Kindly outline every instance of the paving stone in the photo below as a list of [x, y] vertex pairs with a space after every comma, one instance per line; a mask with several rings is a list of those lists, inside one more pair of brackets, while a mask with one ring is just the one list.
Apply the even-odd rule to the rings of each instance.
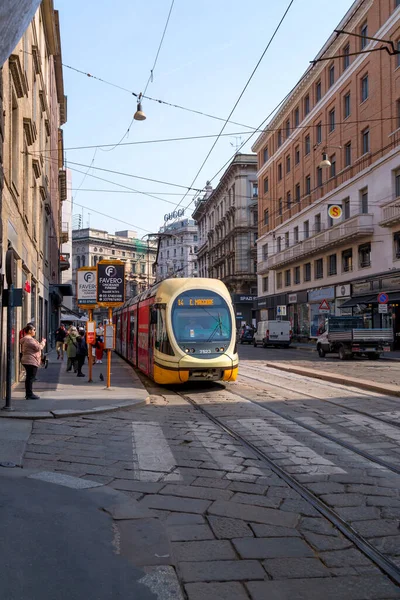
[[296, 537], [292, 538], [280, 538], [255, 538], [233, 539], [232, 542], [240, 556], [244, 559], [286, 558], [297, 557], [313, 557], [314, 554], [310, 547], [302, 540]]
[[395, 497], [373, 496], [368, 496], [366, 500], [366, 506], [389, 507], [394, 507], [400, 509], [400, 499]]
[[182, 512], [203, 514], [210, 505], [211, 502], [206, 500], [194, 499], [185, 497], [169, 496], [160, 494], [160, 495], [146, 495], [141, 502], [142, 505], [147, 508], [153, 508], [161, 510], [166, 510], [174, 512]]
[[248, 504], [254, 506], [261, 506], [271, 508], [278, 508], [281, 502], [280, 499], [274, 498], [268, 498], [264, 496], [255, 494], [237, 493], [232, 497], [232, 502], [236, 502], [244, 504]]
[[204, 517], [198, 514], [182, 513], [169, 513], [166, 519], [167, 526], [176, 525], [201, 524], [205, 523]]
[[[364, 485], [371, 486], [371, 475], [361, 475], [355, 472], [351, 473], [347, 472], [347, 473], [331, 475], [329, 478], [330, 480], [345, 484], [356, 485]], [[378, 479], [379, 483], [379, 487], [383, 487], [396, 488], [397, 475], [390, 479], [386, 476]], [[355, 489], [350, 491], [357, 492], [362, 490], [360, 490]]]
[[307, 487], [313, 492], [318, 495], [325, 494], [337, 494], [345, 492], [346, 488], [344, 484], [333, 482], [328, 481], [326, 482], [310, 483]]
[[382, 515], [384, 518], [391, 519], [400, 519], [400, 506], [399, 508], [395, 507], [384, 507], [386, 508], [382, 508]]
[[180, 563], [180, 569], [184, 583], [204, 581], [206, 582], [219, 581], [236, 581], [263, 580], [265, 576], [265, 572], [261, 565], [258, 561], [246, 560], [237, 560], [233, 561], [217, 561], [195, 562], [184, 562]]
[[214, 539], [213, 532], [207, 524], [188, 524], [186, 525], [176, 525], [168, 526], [168, 534], [171, 541], [185, 541], [206, 540], [210, 540]]
[[196, 468], [188, 468], [184, 467], [179, 469], [181, 476], [190, 476], [199, 477], [212, 478], [212, 479], [220, 477], [221, 479], [225, 475], [225, 471], [220, 470]]
[[[376, 519], [377, 520], [367, 521], [353, 522], [352, 525], [361, 535], [368, 537], [379, 537], [396, 535], [398, 536], [400, 534], [398, 522], [394, 520]], [[399, 552], [400, 554], [400, 547]]]
[[292, 488], [286, 487], [288, 488], [278, 487], [270, 487], [267, 493], [267, 496], [271, 498], [275, 498], [284, 499], [289, 498], [299, 500], [300, 498], [299, 494], [294, 490]]
[[198, 477], [193, 482], [191, 485], [196, 486], [204, 487], [208, 487], [224, 489], [230, 487], [231, 483], [230, 480], [224, 479], [217, 479]]
[[320, 551], [339, 550], [347, 548], [352, 547], [352, 543], [343, 537], [339, 536], [335, 537], [330, 535], [321, 535], [317, 534], [307, 531], [302, 531], [305, 538], [316, 550]]
[[293, 579], [282, 581], [248, 582], [246, 586], [250, 593], [252, 600], [322, 600], [370, 600], [388, 600], [400, 597], [400, 589], [386, 577], [382, 576], [358, 576], [338, 577], [323, 579]]
[[235, 582], [228, 582], [226, 583], [194, 583], [185, 585], [185, 589], [189, 600], [250, 600], [242, 584]]
[[137, 566], [164, 565], [169, 565], [173, 562], [170, 543], [163, 523], [156, 519], [143, 519], [134, 521], [129, 520], [125, 521], [119, 521], [117, 525], [119, 533], [119, 546], [121, 554]]
[[238, 503], [222, 501], [215, 501], [208, 509], [208, 514], [233, 518], [235, 518], [249, 522], [262, 523], [288, 527], [295, 527], [299, 519], [299, 515], [292, 513], [268, 508], [246, 505]]
[[161, 490], [160, 494], [163, 494], [193, 498], [212, 500], [229, 500], [233, 496], [233, 492], [225, 489], [210, 488], [206, 487], [175, 485], [170, 484]]
[[229, 484], [229, 489], [235, 492], [239, 492], [251, 494], [256, 494], [263, 495], [268, 491], [268, 486], [264, 485], [254, 484], [242, 482], [237, 481]]
[[339, 515], [344, 519], [351, 522], [354, 521], [369, 520], [373, 520], [379, 518], [380, 514], [378, 508], [374, 507], [344, 507], [342, 508], [337, 508], [336, 510]]
[[276, 558], [263, 561], [263, 565], [268, 575], [274, 579], [289, 579], [324, 577], [331, 577], [330, 570], [326, 568], [318, 558], [291, 558], [289, 562], [286, 558]]
[[365, 497], [359, 494], [345, 493], [337, 493], [333, 494], [320, 495], [320, 499], [330, 505], [336, 507], [348, 507], [361, 506], [365, 504]]
[[384, 537], [380, 539], [375, 537], [374, 544], [381, 552], [385, 554], [396, 555], [400, 555], [400, 535], [396, 536]]
[[236, 559], [236, 554], [232, 546], [228, 541], [220, 540], [212, 540], [208, 541], [175, 542], [172, 543], [173, 554], [177, 562], [223, 560], [232, 560]]
[[210, 525], [217, 539], [229, 539], [245, 537], [253, 537], [253, 533], [249, 526], [244, 521], [222, 517], [217, 517], [209, 516], [208, 519]]
[[380, 486], [368, 485], [350, 484], [348, 487], [348, 492], [355, 493], [363, 494], [371, 496], [377, 495], [378, 496], [385, 496], [392, 497], [397, 496], [397, 489], [392, 489], [388, 487], [382, 487]]
[[300, 537], [300, 533], [294, 528], [280, 527], [272, 525], [258, 524], [254, 523], [250, 523], [251, 528], [254, 532], [257, 537], [266, 538], [271, 537], [275, 538], [280, 537]]
[[253, 483], [257, 480], [257, 476], [255, 475], [246, 474], [242, 473], [227, 473], [226, 478], [232, 481], [237, 481], [242, 482]]
[[300, 530], [305, 530], [314, 532], [320, 534], [334, 536], [338, 536], [338, 530], [333, 527], [327, 520], [321, 517], [316, 518], [302, 517], [300, 524]]
[[143, 482], [135, 480], [121, 479], [115, 479], [110, 485], [113, 489], [139, 492], [147, 494], [156, 494], [166, 485], [163, 483]]
[[349, 565], [353, 566], [364, 565], [371, 565], [371, 561], [367, 558], [358, 550], [353, 548], [335, 551], [321, 552], [320, 557], [323, 561], [328, 567], [345, 567]]
[[294, 513], [299, 513], [306, 516], [319, 516], [320, 513], [310, 504], [306, 501], [301, 499], [297, 500], [291, 499], [285, 499], [280, 506], [280, 510], [284, 511], [288, 511]]

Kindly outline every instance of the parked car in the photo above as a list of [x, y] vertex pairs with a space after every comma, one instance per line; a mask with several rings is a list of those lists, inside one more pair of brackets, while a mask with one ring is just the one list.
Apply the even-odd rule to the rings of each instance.
[[254, 330], [252, 329], [246, 329], [243, 331], [241, 331], [239, 338], [240, 344], [242, 344], [246, 343], [250, 344], [253, 342], [254, 336]]
[[254, 347], [260, 344], [264, 347], [271, 346], [282, 347], [286, 348], [290, 346], [292, 338], [292, 334], [291, 325], [289, 321], [270, 320], [272, 321], [260, 321], [258, 324], [256, 334], [255, 332], [253, 343]]

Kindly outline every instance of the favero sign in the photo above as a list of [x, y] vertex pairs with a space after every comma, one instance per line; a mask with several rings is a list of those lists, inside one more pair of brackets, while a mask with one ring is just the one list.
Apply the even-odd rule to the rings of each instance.
[[84, 267], [77, 270], [77, 305], [81, 308], [94, 308], [97, 303], [97, 281], [96, 274], [97, 270], [96, 267]]
[[100, 261], [97, 266], [97, 301], [100, 306], [109, 307], [114, 307], [124, 303], [125, 299], [125, 264], [120, 261]]

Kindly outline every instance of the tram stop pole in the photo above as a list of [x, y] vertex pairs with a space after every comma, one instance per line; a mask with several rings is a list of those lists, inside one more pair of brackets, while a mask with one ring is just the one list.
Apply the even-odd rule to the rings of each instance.
[[[111, 349], [107, 349], [107, 383], [106, 387], [109, 388], [111, 387], [111, 354], [112, 350]], [[108, 307], [108, 317], [109, 325], [112, 325], [112, 308]]]
[[[92, 349], [93, 347], [91, 342], [89, 342], [88, 345], [88, 381], [89, 383], [93, 382], [92, 376], [93, 364], [93, 356]], [[93, 309], [89, 309], [89, 322], [93, 321]], [[88, 336], [90, 340], [92, 338]]]

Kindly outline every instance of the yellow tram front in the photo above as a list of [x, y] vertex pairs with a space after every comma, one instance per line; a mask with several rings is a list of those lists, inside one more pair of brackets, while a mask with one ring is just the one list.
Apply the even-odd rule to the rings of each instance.
[[156, 342], [154, 353], [154, 379], [159, 383], [181, 383], [194, 380], [212, 380], [235, 381], [238, 373], [238, 358], [236, 346], [236, 336], [234, 314], [230, 295], [225, 285], [217, 279], [175, 279], [162, 282], [157, 290], [155, 307], [164, 308], [166, 337], [169, 342], [167, 346]]

